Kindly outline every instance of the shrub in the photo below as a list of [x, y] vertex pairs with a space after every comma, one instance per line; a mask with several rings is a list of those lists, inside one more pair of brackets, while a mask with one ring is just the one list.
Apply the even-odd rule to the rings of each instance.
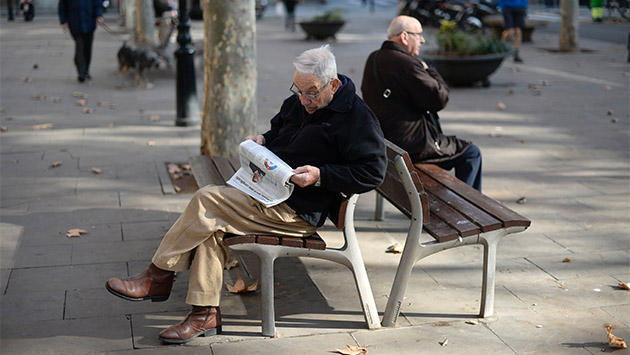
[[482, 33], [472, 34], [466, 33], [457, 29], [457, 22], [443, 19], [440, 23], [440, 29], [437, 35], [437, 40], [439, 49], [438, 51], [441, 55], [464, 56], [489, 54], [506, 53], [511, 51], [511, 47], [501, 41], [496, 37], [490, 37], [486, 36]]

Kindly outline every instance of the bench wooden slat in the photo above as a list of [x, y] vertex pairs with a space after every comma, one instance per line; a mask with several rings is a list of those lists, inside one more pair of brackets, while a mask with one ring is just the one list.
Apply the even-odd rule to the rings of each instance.
[[318, 250], [326, 250], [326, 242], [316, 233], [302, 238], [296, 237], [283, 237], [271, 235], [255, 235], [251, 234], [247, 235], [236, 235], [227, 233], [229, 234], [224, 234], [223, 241], [225, 245], [230, 246], [239, 244], [254, 243], [266, 245], [279, 245], [291, 247], [315, 249]]
[[415, 167], [456, 193], [463, 198], [473, 204], [482, 209], [500, 221], [505, 228], [516, 226], [530, 227], [531, 221], [506, 207], [494, 200], [472, 189], [467, 185], [449, 174], [436, 165], [430, 164], [415, 164]]
[[228, 158], [218, 156], [214, 156], [212, 159], [223, 181], [226, 182], [229, 180], [236, 171], [232, 164]]
[[210, 184], [220, 185], [221, 184], [225, 184], [225, 180], [224, 180], [210, 157], [206, 156], [195, 156], [188, 159], [191, 166], [191, 170], [199, 187], [203, 187]]
[[423, 223], [423, 229], [439, 242], [457, 239], [459, 236], [459, 232], [455, 229], [451, 227], [446, 223], [435, 215], [434, 214], [428, 223]]
[[[413, 167], [413, 164], [407, 152], [393, 145], [388, 145], [387, 153], [388, 159], [388, 165], [386, 173], [386, 177], [383, 183], [376, 190], [398, 209], [410, 219], [412, 214], [409, 198], [396, 169], [395, 161], [396, 157], [400, 155], [405, 162], [407, 167]], [[423, 186], [417, 173], [413, 169], [409, 171], [416, 189], [419, 193], [423, 211], [428, 211], [429, 207], [428, 200]], [[423, 213], [423, 222], [428, 222], [430, 218], [429, 213]]]
[[261, 235], [257, 235], [256, 238], [256, 243], [260, 244], [269, 245], [279, 245], [280, 243], [280, 238], [277, 236]]
[[455, 209], [459, 211], [480, 228], [482, 232], [486, 232], [502, 228], [502, 223], [498, 220], [484, 211], [473, 205], [461, 197], [420, 171], [420, 178], [428, 193], [434, 196]]
[[256, 236], [254, 235], [243, 235], [225, 234], [223, 238], [224, 245], [225, 244], [229, 246], [230, 245], [248, 243], [255, 243], [256, 241]]
[[[455, 209], [429, 193], [428, 197], [431, 214], [431, 221], [437, 218], [443, 221], [452, 228], [457, 231], [458, 236], [465, 237], [478, 234], [480, 233], [480, 228], [466, 218], [466, 216], [462, 214]], [[433, 235], [431, 230], [427, 227], [427, 231], [439, 242], [444, 242], [450, 240], [441, 235]]]

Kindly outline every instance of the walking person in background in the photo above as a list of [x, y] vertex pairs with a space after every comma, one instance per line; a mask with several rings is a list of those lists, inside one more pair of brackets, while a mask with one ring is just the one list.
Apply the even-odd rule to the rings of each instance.
[[297, 5], [300, 0], [283, 0], [283, 1], [285, 5], [286, 14], [285, 21], [285, 29], [289, 29], [293, 32], [295, 32], [295, 9]]
[[590, 2], [592, 19], [594, 23], [598, 23], [602, 22], [603, 18], [603, 16], [604, 0], [591, 0]]
[[511, 37], [513, 37], [514, 57], [514, 61], [517, 63], [522, 63], [523, 61], [519, 55], [519, 50], [522, 38], [522, 33], [525, 26], [525, 20], [527, 8], [527, 0], [498, 0], [498, 3], [502, 11], [504, 22], [504, 30], [501, 37], [502, 41], [505, 42]]
[[78, 72], [78, 81], [83, 82], [91, 79], [89, 72], [89, 68], [91, 60], [93, 39], [97, 23], [103, 23], [103, 15], [102, 0], [59, 0], [58, 7], [59, 18], [62, 30], [66, 32], [69, 30], [75, 42], [75, 51], [74, 62]]

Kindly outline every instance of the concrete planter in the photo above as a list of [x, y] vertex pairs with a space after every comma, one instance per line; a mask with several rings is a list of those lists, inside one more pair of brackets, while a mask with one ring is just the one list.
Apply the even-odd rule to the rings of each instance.
[[457, 57], [459, 56], [449, 56], [439, 55], [435, 53], [425, 53], [421, 55], [422, 59], [437, 70], [446, 82], [453, 86], [470, 86], [480, 81], [485, 88], [490, 85], [488, 77], [498, 69], [504, 58], [509, 55], [507, 53], [469, 56]]
[[344, 21], [307, 21], [305, 22], [301, 22], [299, 23], [302, 28], [307, 34], [307, 40], [310, 39], [322, 40], [326, 39], [330, 37], [335, 38], [335, 34], [342, 28], [345, 23]]

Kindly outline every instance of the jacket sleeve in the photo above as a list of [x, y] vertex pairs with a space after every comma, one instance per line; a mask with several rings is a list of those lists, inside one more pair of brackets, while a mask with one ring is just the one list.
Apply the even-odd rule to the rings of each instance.
[[404, 82], [405, 92], [408, 93], [411, 102], [422, 111], [432, 111], [436, 112], [445, 108], [448, 102], [450, 90], [438, 72], [433, 69], [424, 69], [421, 62], [414, 59], [417, 63], [413, 63], [407, 76], [409, 79]]
[[330, 164], [319, 167], [322, 187], [332, 191], [341, 192], [346, 194], [363, 193], [371, 190], [377, 187], [383, 182], [387, 166], [386, 149], [383, 134], [379, 124], [369, 109], [365, 106], [372, 118], [364, 117], [359, 127], [352, 127], [340, 144], [339, 150], [347, 164]]
[[68, 7], [66, 1], [67, 0], [59, 0], [58, 5], [58, 12], [60, 23], [60, 24], [64, 24], [67, 23], [67, 11]]
[[103, 9], [102, 0], [94, 0], [94, 8], [95, 18], [98, 17], [103, 17]]

